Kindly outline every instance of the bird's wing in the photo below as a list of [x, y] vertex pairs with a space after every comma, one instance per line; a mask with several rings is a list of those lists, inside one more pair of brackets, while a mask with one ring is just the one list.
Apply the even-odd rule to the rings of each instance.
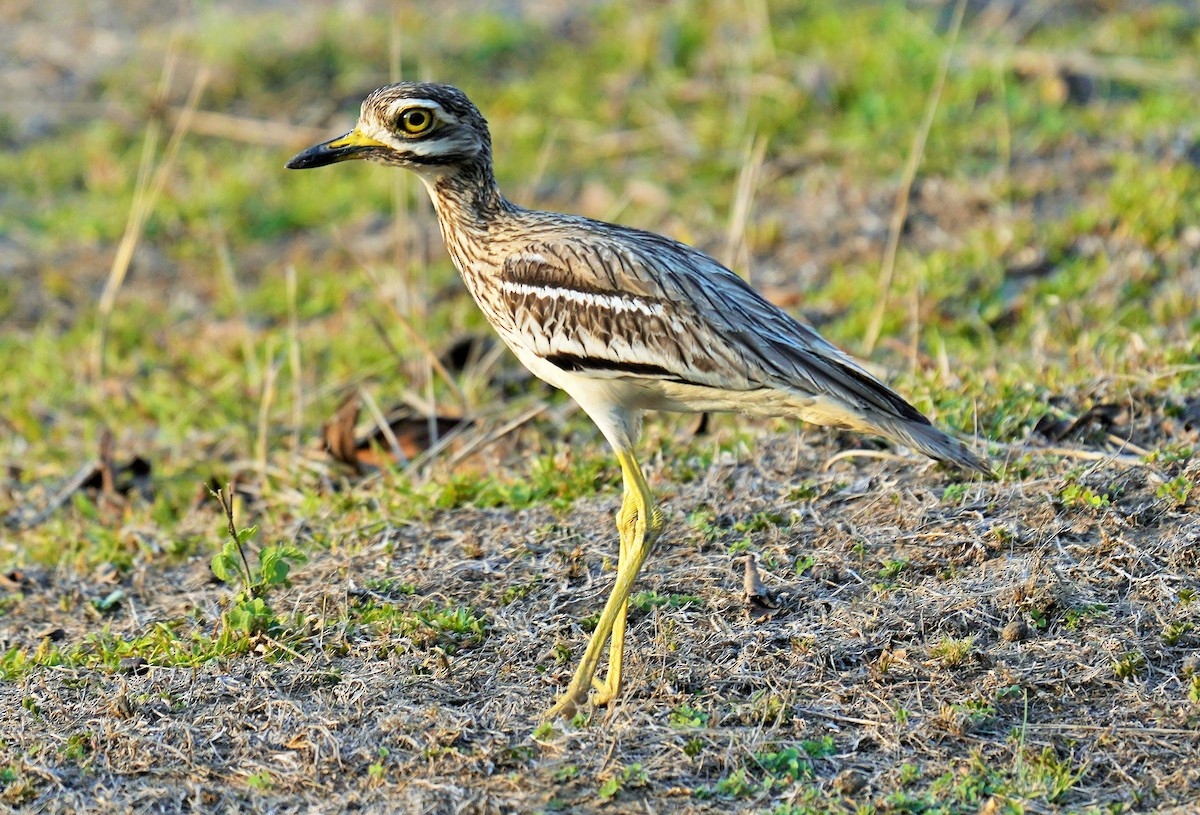
[[784, 387], [802, 396], [835, 399], [853, 411], [927, 424], [926, 418], [811, 329], [764, 299], [738, 276], [703, 253], [652, 233], [618, 227], [622, 241], [575, 233], [567, 239], [534, 244], [510, 255], [500, 274], [500, 292], [526, 347], [563, 369], [588, 371], [598, 376], [658, 377], [732, 392]]

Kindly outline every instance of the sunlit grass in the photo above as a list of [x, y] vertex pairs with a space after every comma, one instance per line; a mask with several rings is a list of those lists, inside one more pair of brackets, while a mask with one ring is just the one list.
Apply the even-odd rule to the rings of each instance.
[[[620, 471], [593, 423], [519, 370], [507, 351], [453, 388], [431, 373], [422, 343], [438, 351], [466, 335], [492, 335], [444, 253], [423, 188], [375, 165], [291, 174], [281, 165], [317, 131], [333, 136], [351, 127], [363, 94], [387, 81], [394, 47], [405, 75], [461, 85], [490, 120], [501, 187], [521, 204], [600, 217], [669, 234], [719, 254], [726, 244], [739, 174], [755, 140], [764, 139], [763, 171], [744, 236], [754, 276], [843, 348], [860, 350], [880, 296], [878, 274], [895, 191], [946, 45], [946, 20], [932, 4], [708, 1], [695, 3], [580, 5], [569, 18], [402, 3], [393, 42], [388, 19], [357, 10], [311, 8], [259, 13], [205, 6], [185, 32], [144, 49], [97, 80], [88, 111], [23, 142], [0, 112], [0, 250], [20, 247], [15, 274], [0, 269], [0, 516], [0, 575], [22, 569], [54, 577], [56, 604], [85, 630], [0, 650], [0, 680], [129, 672], [131, 663], [193, 670], [227, 661], [390, 660], [414, 649], [429, 661], [418, 673], [463, 671], [450, 657], [521, 635], [515, 620], [550, 591], [593, 593], [572, 511], [590, 501], [607, 520], [619, 502]], [[1043, 494], [1046, 512], [1082, 522], [1111, 514], [1123, 486], [1063, 472], [1021, 447], [1041, 418], [1081, 403], [1145, 401], [1181, 423], [1200, 381], [1195, 271], [1200, 219], [1193, 67], [1200, 31], [1182, 4], [1081, 18], [1049, 16], [1016, 44], [969, 12], [927, 142], [872, 364], [937, 424], [990, 443], [1002, 480]], [[804, 629], [772, 645], [860, 683], [874, 669], [897, 679], [918, 659], [946, 674], [970, 674], [996, 646], [988, 630], [941, 632], [918, 648], [899, 637], [871, 666], [831, 652], [794, 603], [810, 589], [837, 597], [865, 581], [874, 604], [898, 597], [1027, 543], [1023, 526], [979, 514], [979, 482], [936, 485], [955, 543], [935, 542], [936, 567], [910, 552], [877, 553], [846, 532], [852, 571], [793, 541], [806, 518], [840, 517], [835, 501], [874, 511], [846, 471], [798, 472], [770, 509], [732, 517], [722, 503], [771, 432], [795, 432], [793, 423], [718, 418], [697, 438], [683, 419], [650, 416], [639, 452], [676, 532], [668, 558], [690, 544], [732, 558], [755, 552], [772, 590], [787, 582], [779, 626]], [[788, 736], [809, 714], [775, 692], [735, 702], [739, 690], [690, 687], [665, 661], [653, 665], [676, 698], [663, 713], [674, 758], [698, 767], [695, 786], [671, 794], [776, 813], [1044, 811], [1070, 800], [1089, 766], [1065, 738], [1054, 747], [984, 732], [1021, 718], [998, 693], [944, 702], [947, 744], [969, 729], [981, 747], [935, 765], [878, 771], [870, 804], [832, 781], [860, 742]], [[473, 596], [453, 595], [434, 572], [337, 576], [335, 589], [300, 614], [282, 577], [268, 598], [203, 581], [224, 540], [223, 518], [205, 488], [233, 483], [238, 525], [260, 527], [262, 542], [330, 561], [356, 555], [393, 565], [401, 546], [457, 546], [488, 578]], [[321, 430], [345, 396], [360, 389], [385, 408], [403, 401], [476, 418], [480, 457], [459, 465], [453, 451], [355, 476], [321, 451]], [[146, 226], [109, 324], [104, 375], [91, 363], [99, 294], [133, 199], [143, 132], [155, 116], [168, 132], [201, 65], [212, 71], [199, 110], [240, 118], [244, 134], [189, 131]], [[651, 625], [667, 661], [679, 642], [672, 618], [712, 613], [722, 629], [737, 625], [738, 560], [730, 574], [637, 587], [630, 624]], [[1102, 680], [1137, 693], [1151, 675], [1192, 710], [1200, 695], [1195, 674], [1168, 681], [1160, 650], [1192, 645], [1191, 589], [1173, 584], [1147, 653], [1124, 645], [1097, 664]], [[108, 429], [117, 463], [143, 455], [153, 467], [153, 496], [112, 505], [93, 492], [55, 493], [97, 455]], [[554, 784], [586, 784], [592, 802], [635, 806], [665, 768], [617, 754], [601, 773], [566, 763]], [[1179, 437], [1128, 457], [1167, 473], [1139, 513], [1194, 511], [1197, 495], [1191, 442]], [[123, 612], [143, 574], [196, 567], [203, 603], [130, 622]], [[0, 765], [5, 802], [30, 802], [48, 783], [43, 755]], [[1086, 604], [1024, 608], [1037, 630], [1083, 628], [1120, 609]], [[451, 535], [461, 516], [537, 518], [530, 535], [484, 541]], [[913, 732], [930, 712], [889, 696], [866, 744]], [[1060, 58], [1088, 56], [1090, 88], [1073, 96]], [[553, 673], [577, 658], [565, 629], [537, 669]], [[154, 105], [154, 82], [168, 53], [179, 59], [168, 105]], [[731, 724], [774, 741], [743, 751], [716, 740]], [[700, 505], [673, 503], [671, 493], [713, 481]], [[390, 533], [418, 524], [448, 540], [401, 541]], [[574, 596], [571, 617], [586, 631], [598, 610]], [[27, 600], [19, 587], [0, 593], [0, 619]], [[942, 527], [931, 517], [897, 533], [921, 537]], [[383, 746], [366, 771], [383, 778], [392, 770]], [[83, 736], [60, 748], [75, 761], [87, 760]], [[273, 776], [262, 769], [246, 784], [269, 791]], [[518, 772], [488, 756], [488, 777]], [[286, 134], [265, 145], [255, 123]], [[563, 570], [520, 570], [540, 557]], [[885, 482], [882, 501], [910, 500]], [[974, 534], [978, 548], [960, 557], [955, 548]], [[485, 435], [528, 413], [499, 439]], [[300, 556], [289, 579], [308, 580]], [[24, 711], [45, 715], [31, 694]]]

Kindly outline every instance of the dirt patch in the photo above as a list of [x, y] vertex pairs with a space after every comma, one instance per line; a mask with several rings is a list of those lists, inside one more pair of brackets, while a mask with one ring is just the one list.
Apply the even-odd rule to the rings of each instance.
[[[673, 601], [632, 611], [627, 695], [589, 727], [533, 736], [537, 719], [569, 677], [575, 658], [556, 658], [556, 646], [578, 655], [586, 639], [579, 620], [598, 611], [611, 582], [613, 496], [583, 502], [567, 513], [458, 510], [433, 521], [373, 531], [303, 566], [285, 602], [312, 627], [309, 648], [294, 656], [264, 642], [263, 654], [187, 668], [140, 667], [129, 673], [55, 668], [0, 687], [4, 763], [22, 767], [31, 788], [7, 791], [11, 803], [57, 812], [229, 810], [300, 811], [532, 811], [551, 805], [591, 807], [600, 787], [632, 765], [641, 767], [612, 798], [610, 810], [736, 811], [757, 797], [721, 782], [740, 772], [752, 790], [757, 757], [796, 742], [830, 745], [811, 761], [811, 784], [830, 793], [857, 778], [847, 801], [866, 802], [897, 786], [902, 767], [946, 767], [967, 776], [974, 760], [1007, 768], [1034, 759], [1060, 762], [1081, 777], [1056, 803], [1073, 810], [1118, 798], [1141, 810], [1190, 800], [1200, 779], [1197, 706], [1188, 697], [1200, 603], [1181, 603], [1195, 588], [1200, 520], [1155, 498], [1156, 476], [1099, 461], [1078, 479], [1120, 496], [1101, 507], [1068, 507], [1051, 497], [1067, 483], [1062, 464], [1023, 484], [960, 483], [954, 475], [918, 463], [820, 467], [837, 448], [791, 435], [764, 438], [753, 457], [720, 461], [691, 484], [652, 481], [668, 508], [669, 532], [637, 588]], [[164, 621], [210, 631], [227, 590], [209, 583], [205, 561], [159, 574], [140, 571], [119, 583], [128, 599], [104, 619], [108, 633], [130, 637]], [[396, 638], [338, 627], [348, 606], [364, 598], [408, 608], [443, 602], [482, 611], [485, 636], [450, 653], [419, 633]], [[54, 630], [64, 645], [96, 628], [78, 613], [98, 587], [31, 573], [3, 618], [6, 647], [34, 645], [28, 632]], [[744, 601], [737, 541], [749, 539], [777, 608], [764, 613]], [[378, 589], [383, 579], [411, 587], [411, 595]], [[497, 598], [512, 587], [529, 587], [503, 604]], [[790, 497], [803, 477], [811, 497]], [[710, 508], [710, 520], [696, 522], [696, 508]], [[745, 523], [770, 516], [748, 535]], [[1183, 633], [1167, 645], [1168, 627]]]
[[[0, 684], [0, 803], [37, 812], [610, 812], [937, 813], [1190, 811], [1200, 800], [1200, 535], [1196, 397], [1177, 388], [1195, 359], [1128, 376], [1112, 357], [1160, 361], [1155, 351], [1193, 335], [1200, 233], [1171, 213], [1164, 237], [1146, 238], [1112, 212], [1052, 246], [997, 238], [984, 262], [1005, 277], [988, 312], [974, 283], [917, 303], [1000, 343], [1038, 313], [1046, 333], [1080, 335], [1052, 346], [1091, 381], [985, 408], [1002, 414], [982, 435], [1031, 438], [992, 448], [1005, 480], [974, 482], [853, 435], [792, 431], [746, 421], [754, 442], [718, 428], [704, 457], [653, 453], [672, 425], [651, 423], [644, 446], [648, 477], [669, 518], [666, 533], [634, 591], [624, 698], [587, 720], [540, 730], [537, 721], [569, 679], [613, 580], [615, 487], [558, 509], [462, 508], [410, 514], [398, 485], [383, 476], [352, 477], [308, 447], [275, 451], [262, 468], [288, 462], [271, 500], [247, 486], [248, 513], [312, 555], [270, 599], [284, 626], [238, 639], [239, 656], [210, 659], [199, 652], [223, 633], [234, 590], [215, 581], [208, 563], [221, 538], [206, 499], [163, 508], [164, 522], [132, 487], [106, 508], [81, 491], [30, 525], [79, 532], [97, 549], [113, 547], [119, 568], [86, 556], [0, 574], [0, 656], [13, 676]], [[95, 453], [80, 431], [59, 450], [49, 427], [95, 428], [109, 396], [152, 414], [155, 400], [250, 427], [269, 388], [241, 369], [283, 364], [284, 348], [260, 323], [287, 322], [286, 309], [250, 311], [207, 253], [175, 257], [169, 230], [140, 244], [122, 304], [171, 308], [206, 361], [163, 380], [134, 360], [93, 404], [74, 394], [36, 393], [20, 420], [39, 431], [5, 462], [0, 498], [10, 519], [48, 502], [57, 478]], [[901, 246], [922, 257], [1105, 205], [1122, 156], [1138, 149], [1169, 169], [1195, 160], [1191, 135], [1168, 148], [1115, 135], [1031, 139], [988, 176], [918, 177]], [[827, 166], [811, 144], [796, 156], [773, 144], [754, 200], [752, 280], [779, 303], [803, 311], [812, 292], [879, 261], [898, 180], [856, 175], [852, 165]], [[7, 146], [69, 128], [73, 116], [124, 115], [93, 99], [107, 72], [139, 52], [174, 19], [161, 3], [71, 4], [82, 25], [60, 26], [49, 5], [20, 1], [0, 11], [0, 97], [10, 100], [0, 138]], [[0, 236], [0, 293], [13, 333], [75, 335], [76, 345], [50, 362], [79, 357], [113, 250], [104, 244], [52, 247], [19, 232]], [[436, 228], [420, 208], [398, 254], [393, 226], [376, 214], [329, 232], [274, 233], [237, 250], [238, 281], [273, 308], [284, 295], [254, 289], [290, 265], [315, 268], [341, 284], [375, 261], [442, 256]], [[249, 441], [210, 430], [168, 443], [145, 415], [115, 441], [126, 467], [130, 435], [144, 443], [159, 496], [199, 470], [258, 475]], [[528, 450], [604, 449], [594, 429], [570, 436], [555, 416], [486, 451], [487, 465], [511, 481], [531, 477]], [[314, 334], [341, 334], [377, 289], [342, 299], [326, 292], [309, 325]], [[336, 101], [298, 93], [279, 118], [342, 125]], [[1110, 259], [1081, 292], [1045, 286], [1046, 278], [1070, 278], [1076, 259]], [[867, 285], [807, 315], [820, 324], [880, 294]], [[27, 528], [0, 528], [0, 551], [22, 560]], [[1050, 419], [1001, 425], [1007, 408], [1051, 410]], [[1090, 310], [1129, 329], [1116, 343], [1089, 323]], [[166, 329], [142, 337], [134, 324], [129, 346], [170, 344]], [[529, 379], [515, 377], [494, 396], [529, 397]], [[314, 401], [346, 382], [298, 384]], [[1014, 4], [1014, 20], [1036, 18], [1045, 4]], [[430, 300], [463, 301], [463, 291], [439, 285]], [[485, 434], [513, 415], [478, 417]], [[402, 368], [377, 354], [374, 375]], [[721, 249], [719, 227], [695, 242]], [[215, 219], [198, 227], [202, 244], [214, 239]], [[317, 4], [298, 13], [319, 29]], [[1003, 382], [995, 362], [978, 380]], [[1159, 309], [1139, 322], [1140, 298]], [[746, 597], [748, 556], [758, 575]]]

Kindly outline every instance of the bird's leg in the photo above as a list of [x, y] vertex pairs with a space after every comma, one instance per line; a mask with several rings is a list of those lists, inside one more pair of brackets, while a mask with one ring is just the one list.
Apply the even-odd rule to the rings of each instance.
[[[591, 681], [596, 693], [592, 698], [594, 704], [605, 705], [619, 695], [625, 633], [628, 609], [628, 601], [619, 607], [609, 640], [609, 663], [608, 678], [602, 682], [593, 675]], [[632, 550], [637, 514], [635, 494], [626, 481], [621, 509], [617, 512], [616, 521], [619, 537], [618, 572], [622, 563], [628, 562], [633, 556]]]
[[[618, 572], [626, 561], [636, 560], [635, 577], [651, 551], [662, 529], [663, 521], [660, 511], [654, 506], [653, 497], [636, 461], [630, 454], [627, 460], [621, 459], [625, 488], [622, 506], [616, 518], [620, 541]], [[628, 604], [627, 600], [621, 606], [612, 630], [609, 648], [609, 668], [607, 678], [602, 681], [593, 678], [592, 682], [597, 692], [591, 701], [598, 705], [605, 705], [620, 695], [624, 645]]]
[[565, 692], [547, 714], [546, 719], [558, 717], [571, 718], [585, 699], [593, 681], [604, 647], [611, 639], [609, 676], [605, 682], [594, 682], [599, 691], [596, 701], [600, 704], [608, 703], [619, 692], [628, 598], [633, 584], [662, 527], [662, 516], [654, 507], [652, 495], [636, 461], [629, 451], [618, 451], [617, 456], [622, 469], [625, 491], [622, 507], [617, 517], [620, 545], [616, 582], [589, 641], [583, 657]]

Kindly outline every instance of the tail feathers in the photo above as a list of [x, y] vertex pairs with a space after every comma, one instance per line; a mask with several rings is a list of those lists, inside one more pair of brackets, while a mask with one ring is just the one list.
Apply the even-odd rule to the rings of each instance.
[[897, 418], [895, 421], [883, 422], [876, 428], [879, 433], [909, 446], [936, 460], [951, 464], [965, 470], [973, 471], [989, 476], [994, 476], [995, 472], [989, 464], [970, 449], [961, 441], [931, 425]]

